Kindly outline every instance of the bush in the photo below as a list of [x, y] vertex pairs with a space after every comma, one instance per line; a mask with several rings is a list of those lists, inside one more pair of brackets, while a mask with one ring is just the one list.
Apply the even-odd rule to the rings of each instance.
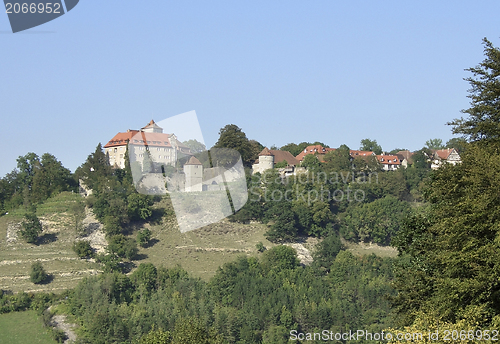
[[150, 230], [146, 228], [146, 229], [139, 231], [138, 235], [137, 236], [137, 241], [141, 247], [146, 247], [149, 242], [151, 238], [151, 232]]
[[112, 254], [98, 254], [96, 257], [96, 262], [100, 263], [104, 265], [104, 272], [110, 273], [113, 272], [122, 272], [122, 267], [121, 267], [119, 258], [116, 255]]
[[131, 260], [136, 256], [138, 252], [137, 243], [134, 239], [128, 238], [121, 234], [112, 236], [109, 240], [108, 251], [113, 254], [115, 254], [119, 257], [124, 258]]
[[30, 278], [31, 282], [35, 284], [40, 284], [47, 280], [48, 276], [40, 262], [34, 262], [31, 267]]
[[73, 248], [74, 252], [78, 255], [79, 258], [85, 258], [94, 256], [92, 248], [89, 242], [90, 241], [86, 241], [82, 240], [83, 241], [78, 241], [73, 244]]
[[263, 244], [262, 242], [258, 242], [256, 245], [256, 250], [257, 248], [258, 252], [263, 252], [267, 249], [266, 248]]
[[35, 212], [29, 212], [24, 215], [24, 220], [22, 224], [23, 229], [20, 231], [21, 237], [29, 243], [36, 243], [38, 236], [42, 231], [42, 225], [40, 221]]

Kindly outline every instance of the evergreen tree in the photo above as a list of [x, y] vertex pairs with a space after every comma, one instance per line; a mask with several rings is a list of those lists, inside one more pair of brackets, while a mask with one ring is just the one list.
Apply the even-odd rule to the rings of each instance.
[[470, 141], [481, 141], [485, 143], [492, 141], [497, 143], [500, 142], [500, 49], [494, 46], [488, 39], [484, 38], [483, 40], [485, 59], [477, 66], [466, 70], [472, 72], [473, 76], [465, 79], [471, 86], [468, 97], [471, 99], [470, 108], [461, 111], [462, 113], [467, 114], [467, 118], [456, 119], [449, 123], [453, 128], [453, 133], [463, 135]]

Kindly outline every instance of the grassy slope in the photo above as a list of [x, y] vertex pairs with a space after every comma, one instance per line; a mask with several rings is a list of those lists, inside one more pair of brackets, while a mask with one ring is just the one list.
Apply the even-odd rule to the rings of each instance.
[[[67, 206], [79, 198], [78, 194], [64, 193], [49, 200], [37, 209], [38, 216], [44, 221], [44, 235], [50, 239], [48, 243], [37, 245], [26, 244], [21, 238], [14, 243], [7, 243], [6, 238], [8, 224], [22, 221], [22, 210], [0, 217], [0, 289], [16, 291], [50, 291], [59, 292], [65, 289], [74, 287], [81, 279], [100, 270], [99, 265], [79, 259], [71, 249], [75, 236]], [[224, 220], [206, 227], [185, 233], [180, 233], [174, 215], [165, 217], [157, 224], [130, 224], [130, 234], [135, 237], [138, 229], [146, 226], [152, 231], [154, 239], [150, 247], [140, 248], [139, 257], [135, 264], [150, 262], [158, 266], [172, 267], [179, 264], [194, 276], [207, 280], [214, 275], [218, 267], [242, 254], [249, 255], [258, 255], [255, 246], [259, 241], [269, 248], [275, 245], [265, 239], [264, 234], [267, 229], [266, 225], [255, 223], [243, 225]], [[55, 277], [51, 283], [43, 285], [35, 285], [28, 280], [31, 263], [35, 260], [41, 260], [46, 270]], [[358, 255], [375, 253], [380, 256], [395, 256], [396, 250], [389, 248], [348, 243], [347, 249]], [[171, 204], [165, 200], [154, 206], [171, 212]], [[306, 245], [310, 250], [312, 245]]]
[[28, 343], [33, 344], [52, 344], [56, 343], [52, 338], [48, 332], [48, 330], [43, 327], [42, 323], [34, 311], [28, 311], [24, 312], [16, 312], [0, 315], [0, 343], [5, 344], [24, 344]]
[[[63, 193], [48, 201], [38, 208], [38, 215], [44, 224], [44, 231], [41, 235], [48, 239], [46, 243], [38, 245], [27, 244], [20, 237], [14, 244], [6, 241], [8, 224], [22, 222], [22, 213], [19, 211], [0, 218], [0, 289], [16, 291], [37, 291], [41, 290], [59, 292], [65, 289], [74, 287], [83, 277], [95, 272], [99, 268], [98, 264], [88, 262], [77, 258], [76, 254], [72, 250], [72, 246], [75, 235], [70, 223], [70, 217], [67, 213], [67, 206], [80, 196], [69, 193]], [[35, 285], [29, 281], [29, 274], [31, 265], [34, 260], [40, 260], [47, 271], [53, 275], [53, 282], [43, 285]]]

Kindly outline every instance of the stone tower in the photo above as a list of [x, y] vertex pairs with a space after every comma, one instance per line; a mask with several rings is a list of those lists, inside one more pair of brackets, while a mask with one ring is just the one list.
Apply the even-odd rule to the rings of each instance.
[[202, 192], [203, 172], [203, 167], [200, 161], [196, 157], [192, 156], [189, 160], [184, 166], [185, 182], [185, 192]]
[[259, 169], [260, 173], [261, 173], [269, 169], [275, 168], [274, 167], [274, 157], [271, 153], [267, 147], [263, 149], [263, 150], [259, 155]]
[[154, 121], [155, 120], [151, 120], [145, 127], [141, 128], [141, 132], [142, 131], [150, 133], [163, 133], [163, 128], [159, 127]]

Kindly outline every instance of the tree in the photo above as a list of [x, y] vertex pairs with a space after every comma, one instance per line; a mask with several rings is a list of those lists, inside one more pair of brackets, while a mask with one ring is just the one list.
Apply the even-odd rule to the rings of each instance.
[[237, 126], [233, 124], [227, 125], [219, 131], [219, 138], [213, 148], [226, 148], [235, 150], [239, 152], [244, 163], [247, 164], [251, 163], [250, 159], [252, 153], [251, 149], [251, 145], [245, 133]]
[[183, 144], [187, 147], [189, 148], [192, 153], [199, 153], [205, 151], [206, 151], [206, 146], [202, 143], [198, 141], [195, 139], [189, 139], [191, 140], [184, 141]]
[[278, 245], [264, 252], [262, 258], [262, 263], [264, 267], [267, 271], [271, 270], [276, 272], [287, 269], [293, 269], [297, 268], [301, 264], [297, 257], [297, 253], [295, 249], [291, 247], [284, 245]]
[[112, 168], [109, 163], [109, 159], [102, 149], [102, 145], [99, 143], [96, 148], [94, 152], [88, 156], [86, 162], [81, 165], [75, 172], [76, 179], [82, 179], [87, 187], [97, 192], [105, 186], [109, 179], [113, 174]]
[[465, 151], [467, 143], [466, 139], [460, 137], [458, 138], [452, 138], [446, 142], [446, 148], [453, 148], [457, 150], [457, 152], [461, 153]]
[[151, 239], [151, 231], [148, 229], [146, 228], [138, 232], [137, 237], [137, 241], [141, 247], [146, 247]]
[[345, 145], [341, 145], [339, 148], [334, 151], [331, 151], [326, 154], [324, 158], [325, 164], [326, 169], [334, 172], [351, 171], [352, 169], [350, 151], [349, 147]]
[[192, 318], [181, 319], [176, 322], [174, 330], [172, 334], [172, 344], [190, 344], [194, 343], [201, 344], [223, 344], [224, 342], [223, 337], [214, 330], [206, 328], [199, 319], [191, 317]]
[[400, 201], [394, 196], [388, 195], [385, 197], [360, 206], [352, 206], [343, 214], [340, 226], [340, 231], [344, 238], [349, 239], [356, 239], [367, 242], [372, 241], [379, 244], [388, 245], [391, 239], [398, 231], [401, 225], [402, 218], [411, 209], [407, 202]]
[[148, 148], [147, 146], [144, 155], [144, 157], [142, 163], [142, 172], [143, 174], [147, 174], [153, 172], [154, 172], [154, 163], [149, 150], [149, 146]]
[[155, 266], [151, 263], [141, 263], [131, 276], [131, 279], [137, 287], [142, 288], [145, 292], [150, 292], [155, 289], [156, 289], [157, 285], [157, 270]]
[[71, 172], [66, 168], [52, 155], [46, 152], [42, 157], [37, 166], [32, 182], [32, 198], [34, 202], [41, 202], [60, 192], [69, 190], [73, 185], [74, 183], [71, 178]]
[[17, 169], [19, 170], [18, 177], [21, 182], [22, 186], [26, 186], [30, 191], [32, 186], [34, 176], [39, 165], [40, 160], [37, 154], [31, 152], [23, 156], [18, 157], [17, 162]]
[[19, 232], [24, 240], [29, 243], [36, 243], [39, 235], [42, 231], [42, 225], [34, 210], [29, 212], [24, 215], [24, 220], [22, 224], [23, 229]]
[[89, 241], [83, 240], [79, 240], [81, 241], [76, 241], [73, 245], [73, 251], [77, 254], [79, 258], [83, 258], [92, 257], [93, 255], [93, 251]]
[[445, 148], [441, 139], [435, 138], [437, 139], [430, 139], [425, 142], [425, 146], [430, 150], [439, 150]]
[[418, 151], [417, 151], [412, 155], [413, 165], [414, 168], [425, 170], [429, 170], [431, 165], [430, 159], [431, 153], [425, 148], [422, 149]]
[[255, 140], [249, 140], [251, 154], [250, 155], [250, 161], [252, 162], [258, 159], [258, 156], [260, 153], [264, 148], [264, 147], [262, 144]]
[[151, 207], [154, 203], [151, 196], [137, 193], [131, 193], [127, 198], [127, 211], [128, 215], [131, 220], [145, 220], [151, 217], [152, 213]]
[[109, 244], [107, 248], [110, 253], [115, 254], [119, 257], [126, 258], [130, 260], [134, 259], [138, 252], [137, 243], [134, 239], [125, 236], [121, 234], [111, 236], [109, 240]]
[[360, 150], [365, 151], [371, 151], [378, 155], [382, 154], [382, 149], [380, 145], [378, 144], [376, 140], [371, 140], [368, 138], [364, 139], [362, 139], [361, 142]]
[[304, 158], [301, 163], [301, 166], [305, 167], [310, 170], [313, 171], [314, 171], [320, 168], [320, 161], [318, 160], [318, 156], [315, 154], [306, 154]]
[[307, 146], [312, 145], [308, 142], [301, 142], [300, 144], [290, 143], [281, 147], [280, 150], [287, 151], [288, 151], [294, 156], [296, 156], [302, 152]]
[[45, 271], [41, 263], [39, 262], [34, 262], [31, 267], [30, 278], [31, 282], [35, 284], [40, 284], [46, 281], [48, 277], [48, 275]]
[[171, 343], [171, 335], [169, 331], [164, 331], [161, 329], [155, 330], [154, 326], [149, 333], [141, 337], [139, 344], [167, 344]]
[[465, 69], [473, 74], [473, 76], [465, 79], [471, 86], [468, 97], [471, 99], [470, 108], [461, 111], [462, 113], [467, 114], [467, 118], [456, 119], [447, 124], [453, 126], [453, 133], [463, 135], [470, 141], [481, 141], [485, 143], [491, 141], [499, 143], [500, 137], [500, 49], [494, 46], [488, 39], [484, 38], [483, 41], [485, 58], [477, 67]]
[[286, 206], [282, 206], [282, 210], [274, 220], [274, 223], [270, 226], [269, 230], [265, 234], [267, 239], [272, 242], [280, 242], [293, 240], [297, 235], [297, 228], [295, 215], [291, 209]]
[[337, 233], [332, 233], [323, 239], [316, 247], [316, 249], [313, 255], [314, 260], [313, 265], [317, 268], [323, 271], [329, 272], [330, 267], [334, 261], [338, 253], [344, 248], [341, 242], [340, 237]]
[[86, 216], [85, 209], [85, 204], [82, 200], [77, 200], [69, 206], [69, 212], [71, 216], [72, 225], [74, 226], [75, 231], [77, 235], [82, 235], [84, 231], [83, 224], [83, 220], [84, 220]]
[[464, 320], [466, 324], [481, 328], [487, 328], [500, 322], [500, 250], [498, 218], [500, 211], [498, 196], [500, 192], [500, 154], [497, 145], [484, 145], [480, 142], [470, 144], [463, 155], [461, 164], [445, 166], [432, 173], [426, 196], [431, 205], [429, 212], [406, 223], [397, 239], [394, 243], [400, 252], [400, 256], [396, 273], [395, 287], [398, 293], [393, 302], [398, 315], [407, 324], [411, 324], [419, 313], [441, 322], [457, 323]]

